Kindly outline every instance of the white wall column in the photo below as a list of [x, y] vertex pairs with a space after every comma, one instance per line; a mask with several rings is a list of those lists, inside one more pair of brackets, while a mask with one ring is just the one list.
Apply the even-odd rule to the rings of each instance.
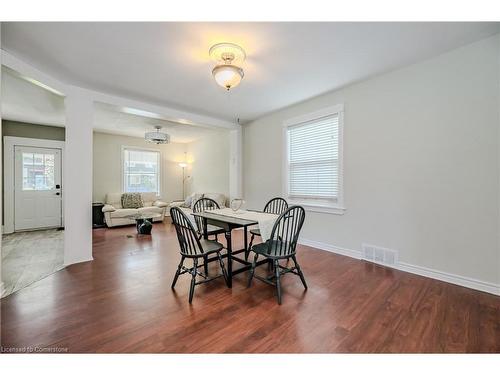
[[242, 188], [242, 129], [238, 128], [230, 131], [230, 153], [229, 178], [230, 180], [229, 185], [230, 199], [238, 198], [242, 198], [243, 193]]
[[65, 149], [63, 173], [64, 214], [65, 228], [64, 261], [65, 265], [92, 260], [92, 215], [91, 211], [92, 193], [92, 152], [93, 142], [92, 137], [93, 115], [93, 103], [90, 97], [80, 90], [76, 89], [69, 89], [65, 100], [66, 120], [66, 145]]

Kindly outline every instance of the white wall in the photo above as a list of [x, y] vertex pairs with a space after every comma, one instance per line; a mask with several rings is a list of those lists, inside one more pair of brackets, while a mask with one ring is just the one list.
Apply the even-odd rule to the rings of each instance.
[[286, 119], [336, 104], [345, 103], [344, 155], [346, 212], [343, 216], [308, 212], [302, 237], [328, 245], [359, 251], [363, 242], [399, 250], [401, 262], [500, 285], [499, 252], [499, 99], [499, 37], [495, 36], [414, 65], [349, 86], [273, 113], [244, 126], [244, 195], [249, 207], [260, 208], [270, 198], [281, 193], [282, 155], [282, 123]]
[[165, 145], [156, 145], [147, 143], [141, 138], [103, 133], [95, 131], [93, 139], [93, 201], [105, 201], [105, 195], [109, 192], [122, 192], [122, 186], [122, 146], [131, 146], [159, 150], [161, 154], [161, 198], [166, 201], [182, 199], [182, 170], [178, 164], [185, 159], [184, 151], [190, 163], [186, 173], [192, 177], [186, 181], [186, 194], [193, 192], [219, 192], [229, 195], [229, 131], [215, 131], [191, 143], [172, 143]]
[[189, 163], [190, 161], [189, 172], [190, 178], [187, 182], [187, 194], [196, 192], [205, 193], [212, 192], [223, 193], [229, 197], [229, 190], [230, 142], [230, 135], [228, 131], [215, 131], [212, 133], [194, 142], [189, 143], [187, 149]]
[[159, 150], [161, 154], [160, 188], [161, 190], [161, 198], [166, 201], [170, 201], [178, 199], [182, 199], [182, 170], [177, 164], [183, 160], [187, 145], [180, 143], [172, 143], [165, 145], [158, 145], [147, 143], [144, 139], [135, 137], [116, 135], [94, 132], [93, 159], [93, 201], [98, 201], [105, 202], [105, 195], [108, 193], [117, 193], [122, 192], [122, 146], [131, 146]]

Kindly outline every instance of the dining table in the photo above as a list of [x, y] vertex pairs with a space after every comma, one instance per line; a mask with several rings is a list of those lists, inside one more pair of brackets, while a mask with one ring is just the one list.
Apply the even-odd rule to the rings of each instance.
[[[205, 210], [207, 211], [192, 213], [192, 215], [202, 218], [204, 230], [203, 235], [204, 239], [208, 239], [207, 227], [209, 224], [223, 229], [226, 241], [226, 253], [221, 256], [227, 259], [227, 286], [232, 289], [232, 282], [233, 276], [251, 269], [252, 263], [245, 258], [241, 258], [241, 253], [246, 254], [248, 250], [248, 227], [259, 225], [259, 221], [254, 219], [250, 219], [233, 215], [229, 215], [213, 211], [224, 211], [222, 210]], [[233, 249], [232, 238], [232, 231], [241, 227], [243, 231], [244, 241], [244, 247], [241, 249]], [[256, 263], [257, 266], [268, 263], [268, 259], [264, 259]], [[218, 261], [217, 257], [207, 258], [207, 263]], [[253, 213], [269, 216], [269, 214], [257, 211], [250, 211]], [[233, 269], [233, 262], [241, 264], [241, 267]]]

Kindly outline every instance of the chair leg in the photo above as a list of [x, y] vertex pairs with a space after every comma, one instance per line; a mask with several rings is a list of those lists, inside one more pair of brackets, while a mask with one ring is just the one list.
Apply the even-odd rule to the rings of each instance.
[[255, 235], [253, 233], [251, 236], [250, 243], [249, 243], [247, 248], [246, 249], [245, 256], [245, 260], [248, 260], [248, 258], [250, 251], [251, 250]]
[[228, 284], [228, 278], [227, 274], [222, 257], [220, 253], [220, 251], [218, 251], [217, 254], [219, 261], [219, 262], [226, 285]]
[[274, 264], [272, 260], [270, 259], [269, 258], [268, 265], [268, 271], [273, 272], [274, 272]]
[[205, 276], [209, 277], [208, 276], [208, 261], [207, 263], [208, 258], [206, 255], [204, 258], [204, 270]]
[[196, 278], [197, 271], [198, 261], [195, 257], [193, 260], [193, 262], [192, 275], [191, 283], [190, 286], [189, 299], [189, 303], [192, 303], [192, 298], [193, 300], [195, 286]]
[[251, 286], [252, 281], [255, 271], [256, 265], [258, 258], [258, 254], [256, 253], [254, 257], [254, 258], [250, 272], [248, 281], [247, 286], [247, 288]]
[[276, 280], [277, 296], [279, 305], [281, 305], [282, 300], [281, 287], [280, 276], [281, 276], [280, 272], [279, 263], [277, 259], [275, 260], [274, 261], [274, 265]]
[[295, 256], [292, 257], [292, 258], [298, 273], [305, 289], [309, 289], [308, 288], [305, 278], [301, 269], [297, 261]]
[[176, 271], [171, 287], [173, 289], [175, 286], [181, 271], [185, 257], [183, 256], [181, 256], [181, 260]]

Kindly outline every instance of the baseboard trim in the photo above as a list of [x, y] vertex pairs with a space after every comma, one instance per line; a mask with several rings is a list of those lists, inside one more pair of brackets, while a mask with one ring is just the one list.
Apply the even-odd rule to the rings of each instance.
[[403, 262], [399, 262], [395, 268], [399, 270], [442, 281], [477, 290], [500, 296], [500, 285], [471, 278], [445, 272], [421, 266], [414, 265]]
[[[471, 278], [445, 272], [425, 267], [402, 262], [397, 262], [399, 263], [393, 266], [381, 264], [383, 266], [393, 268], [402, 271], [442, 281], [480, 291], [496, 295], [500, 295], [500, 285]], [[317, 249], [331, 252], [337, 254], [346, 256], [357, 259], [362, 260], [362, 253], [363, 252], [344, 248], [321, 242], [301, 238], [298, 243]]]
[[92, 261], [95, 259], [92, 257], [88, 258], [87, 258], [79, 260], [73, 260], [70, 262], [65, 262], [63, 266], [65, 268], [71, 265], [86, 262]]
[[361, 251], [352, 250], [336, 246], [321, 242], [300, 238], [299, 241], [300, 244], [315, 248], [321, 250], [332, 252], [337, 254], [346, 256], [357, 259], [361, 259], [362, 255]]

